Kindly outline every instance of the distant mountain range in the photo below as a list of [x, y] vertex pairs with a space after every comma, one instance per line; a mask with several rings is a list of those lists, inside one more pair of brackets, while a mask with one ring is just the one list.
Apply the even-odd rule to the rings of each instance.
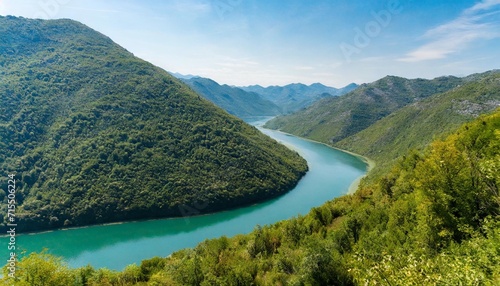
[[339, 89], [326, 86], [320, 83], [316, 83], [308, 86], [300, 83], [297, 83], [284, 86], [275, 86], [263, 87], [259, 85], [248, 86], [240, 88], [246, 91], [258, 93], [264, 98], [272, 102], [281, 107], [284, 114], [291, 113], [299, 110], [308, 106], [319, 99], [335, 96], [339, 96], [356, 89], [359, 85], [352, 83], [345, 87]]
[[278, 118], [267, 124], [268, 127], [279, 129], [291, 133], [325, 142], [335, 143], [366, 128], [375, 122], [404, 106], [410, 104], [437, 93], [446, 91], [462, 84], [464, 80], [454, 77], [443, 77], [432, 80], [417, 79], [412, 80], [394, 76], [388, 76], [374, 82], [362, 85], [357, 89], [343, 96], [326, 98], [317, 102], [305, 109], [291, 115]]
[[225, 84], [221, 85], [213, 80], [208, 78], [190, 75], [185, 75], [177, 73], [170, 73], [180, 79], [190, 86], [195, 91], [218, 106], [224, 109], [228, 112], [239, 117], [258, 116], [268, 116], [292, 113], [308, 106], [318, 100], [329, 97], [342, 95], [357, 88], [359, 85], [352, 83], [345, 87], [340, 89], [329, 87], [319, 83], [308, 85], [297, 83], [284, 86], [277, 86], [263, 87], [259, 85], [255, 85], [243, 87], [231, 86]]
[[199, 77], [198, 76], [189, 74], [187, 75], [182, 74], [175, 72], [169, 72], [171, 75], [179, 79], [190, 79], [195, 77]]
[[282, 114], [282, 109], [272, 102], [263, 98], [262, 96], [254, 92], [248, 92], [236, 87], [232, 87], [227, 85], [220, 85], [211, 79], [199, 77], [193, 77], [189, 79], [181, 79], [195, 91], [218, 106], [230, 113], [241, 118], [252, 116], [272, 116]]

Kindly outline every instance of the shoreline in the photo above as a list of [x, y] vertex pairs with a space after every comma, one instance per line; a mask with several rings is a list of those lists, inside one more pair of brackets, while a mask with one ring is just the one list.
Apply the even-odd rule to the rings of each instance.
[[[252, 207], [256, 205], [268, 203], [275, 200], [279, 199], [279, 197], [288, 193], [293, 190], [307, 173], [306, 171], [299, 180], [295, 183], [293, 187], [284, 192], [275, 195], [263, 200], [255, 201], [250, 203], [211, 212], [201, 213], [195, 215], [162, 217], [140, 218], [112, 222], [108, 222], [84, 225], [59, 228], [42, 230], [24, 232], [20, 232], [15, 235], [18, 236], [27, 236], [43, 234], [62, 231], [70, 231], [96, 227], [105, 227], [130, 223], [137, 223], [154, 221], [167, 220], [188, 220], [192, 218], [202, 217], [207, 216], [229, 212], [236, 210]], [[8, 236], [9, 235], [0, 234], [0, 239]]]
[[[185, 217], [181, 216], [158, 218], [151, 218], [127, 220], [123, 221], [102, 223], [86, 225], [82, 226], [66, 227], [54, 229], [36, 231], [32, 231], [19, 233], [19, 235], [34, 235], [59, 231], [60, 231], [89, 228], [90, 227], [94, 227], [116, 225], [134, 222], [164, 220], [187, 219], [194, 217], [212, 215], [216, 213], [221, 213], [232, 210], [234, 209], [227, 209], [225, 210]], [[287, 133], [282, 131], [265, 128], [261, 126], [254, 126], [256, 127], [287, 135], [296, 137], [308, 141], [324, 145], [328, 147], [351, 155], [363, 161], [367, 166], [366, 174], [361, 176], [352, 182], [348, 189], [348, 192], [344, 195], [351, 195], [355, 193], [361, 181], [376, 165], [374, 161], [361, 155], [329, 145], [325, 143]], [[288, 144], [281, 141], [276, 140], [277, 142], [294, 151], [300, 154], [300, 150], [297, 150], [292, 144]], [[252, 205], [259, 204], [259, 203], [255, 203], [242, 207], [247, 207]], [[0, 238], [7, 237], [4, 235], [0, 235]], [[261, 201], [260, 203], [264, 203], [269, 200]], [[276, 198], [271, 198], [271, 200]]]
[[[281, 133], [287, 135], [292, 136], [308, 141], [324, 145], [330, 148], [346, 153], [358, 158], [362, 161], [367, 165], [367, 169], [366, 174], [358, 178], [352, 182], [348, 189], [347, 195], [353, 195], [357, 190], [360, 184], [362, 179], [366, 177], [369, 173], [376, 165], [375, 161], [369, 158], [359, 154], [346, 150], [330, 145], [326, 143], [298, 136], [279, 130], [269, 129], [259, 125], [259, 128]], [[279, 143], [295, 151], [297, 151], [285, 144], [279, 141], [276, 141]]]
[[[334, 187], [333, 185], [327, 189], [330, 190], [335, 190], [338, 194], [331, 196], [325, 201], [320, 204], [323, 205], [333, 198], [345, 196], [348, 187], [350, 193], [352, 190], [356, 191], [356, 187], [361, 179], [372, 169], [374, 165], [370, 159], [360, 155], [328, 145], [324, 143], [278, 131], [280, 133], [289, 136], [299, 138], [302, 140], [321, 144], [332, 149], [329, 150], [336, 150], [350, 155], [343, 155], [348, 158], [348, 162], [353, 162], [356, 167], [356, 173], [359, 177], [350, 176], [349, 181], [345, 181], [340, 176], [338, 180], [343, 181], [342, 187]], [[136, 222], [166, 220], [178, 220], [183, 219], [183, 220], [197, 217], [210, 216], [216, 214], [221, 214], [233, 210], [224, 210], [211, 213], [200, 214], [195, 216], [183, 217], [157, 218], [140, 219], [96, 224], [82, 226], [77, 226], [41, 231], [32, 231], [19, 234], [26, 237], [47, 233], [63, 231], [71, 231], [77, 229], [84, 229], [96, 227], [118, 225]], [[289, 140], [278, 135], [277, 137], [287, 141], [283, 143], [281, 140], [275, 139], [276, 141], [290, 149], [296, 151], [300, 154], [299, 149], [301, 145], [297, 145], [286, 143]], [[272, 204], [273, 199], [251, 204], [242, 208], [253, 206], [262, 203], [266, 204], [271, 203]], [[149, 255], [147, 258], [140, 258], [141, 262], [145, 259], [150, 259]], [[333, 158], [329, 162], [334, 162], [337, 160]], [[235, 209], [240, 209], [243, 207], [238, 207]], [[61, 234], [62, 238], [66, 234]], [[290, 142], [296, 142], [294, 139]], [[307, 151], [303, 154], [309, 154]], [[361, 162], [357, 161], [356, 159], [363, 161]], [[240, 232], [236, 235], [243, 233], [245, 232]], [[32, 236], [29, 241], [33, 240]], [[310, 211], [310, 207], [306, 213]], [[187, 246], [191, 248], [195, 246]], [[118, 266], [121, 271], [121, 266]], [[350, 156], [356, 157], [354, 159]], [[326, 152], [329, 151], [322, 149]], [[135, 226], [131, 227], [135, 229]], [[93, 264], [90, 261], [89, 264]], [[75, 268], [80, 266], [74, 266]], [[180, 249], [187, 248], [184, 247]]]
[[[372, 160], [368, 158], [358, 154], [355, 154], [367, 164], [367, 173], [362, 176], [361, 176], [351, 183], [348, 190], [347, 195], [352, 195], [357, 191], [362, 180], [364, 178], [371, 172], [376, 165], [375, 161]], [[355, 153], [349, 152], [353, 154]]]

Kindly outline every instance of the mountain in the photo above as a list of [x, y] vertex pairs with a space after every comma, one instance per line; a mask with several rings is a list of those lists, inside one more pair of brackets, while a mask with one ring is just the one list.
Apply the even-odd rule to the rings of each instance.
[[375, 160], [381, 167], [385, 165], [389, 166], [393, 164], [394, 159], [398, 158], [406, 153], [408, 149], [423, 149], [434, 139], [442, 134], [448, 134], [464, 123], [472, 120], [483, 114], [491, 112], [500, 106], [500, 70], [481, 74], [477, 74], [464, 78], [463, 85], [443, 93], [437, 94], [408, 105], [379, 120], [367, 128], [336, 143], [334, 146], [361, 154]]
[[326, 98], [317, 102], [305, 109], [290, 115], [278, 117], [267, 123], [266, 128], [277, 129], [300, 136], [324, 142], [335, 143], [360, 131], [395, 111], [407, 105], [418, 101], [437, 93], [446, 91], [461, 85], [465, 80], [454, 77], [442, 77], [431, 80], [419, 79], [412, 80], [393, 76], [388, 76], [373, 83], [362, 85], [355, 90], [343, 96]]
[[[20, 283], [30, 284], [73, 285], [86, 281], [88, 285], [338, 285], [498, 285], [500, 280], [500, 218], [498, 212], [500, 205], [500, 108], [494, 114], [480, 117], [462, 126], [444, 140], [434, 141], [425, 151], [407, 153], [394, 168], [373, 184], [361, 186], [355, 194], [341, 197], [312, 209], [308, 214], [266, 226], [257, 226], [253, 232], [229, 238], [225, 237], [206, 240], [194, 248], [179, 251], [165, 258], [157, 257], [142, 261], [141, 265], [130, 265], [120, 272], [92, 268], [88, 266], [77, 269], [68, 269], [60, 260], [45, 253], [30, 255], [20, 261], [16, 278]], [[13, 280], [4, 277], [5, 285]]]
[[442, 77], [431, 80], [416, 79], [412, 80], [389, 76], [370, 84], [363, 85], [353, 92], [340, 97], [320, 101], [307, 109], [291, 115], [277, 118], [269, 122], [265, 127], [279, 129], [286, 132], [331, 144], [336, 147], [354, 152], [369, 157], [378, 164], [369, 177], [373, 178], [394, 164], [394, 160], [407, 152], [410, 148], [423, 149], [434, 139], [453, 130], [462, 124], [491, 111], [500, 106], [500, 71], [490, 71], [485, 73], [471, 75], [463, 78], [449, 77]]
[[258, 93], [265, 99], [271, 101], [282, 108], [284, 113], [292, 113], [308, 106], [314, 102], [322, 98], [342, 95], [357, 88], [357, 84], [351, 84], [343, 88], [339, 89], [325, 86], [319, 83], [316, 83], [309, 86], [299, 83], [297, 84], [292, 84], [284, 86], [272, 86], [265, 88], [261, 86], [257, 85], [245, 87], [240, 87], [245, 91]]
[[[181, 82], [163, 70], [134, 56], [103, 35], [77, 22], [69, 20], [34, 20], [12, 17], [0, 17], [0, 101], [0, 172], [5, 175], [14, 174], [16, 186], [16, 212], [17, 232], [49, 229], [137, 219], [182, 216], [206, 213], [242, 206], [275, 197], [291, 189], [306, 172], [308, 164], [295, 153], [202, 98]], [[1, 215], [1, 231], [6, 230], [7, 214], [6, 192], [8, 180], [0, 180]]]
[[247, 92], [239, 88], [226, 85], [220, 85], [216, 82], [207, 78], [196, 77], [189, 79], [182, 80], [191, 87], [196, 92], [223, 109], [232, 114], [241, 118], [251, 116], [272, 116], [281, 114], [281, 109], [272, 102], [264, 99], [259, 94], [252, 92]]
[[182, 74], [175, 72], [169, 72], [171, 75], [177, 78], [182, 80], [189, 79], [196, 77], [197, 77], [199, 76], [189, 74], [187, 75]]

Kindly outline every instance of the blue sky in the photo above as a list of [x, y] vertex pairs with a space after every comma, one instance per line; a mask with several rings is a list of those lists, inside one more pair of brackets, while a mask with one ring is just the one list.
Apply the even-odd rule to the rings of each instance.
[[256, 84], [267, 86], [299, 82], [309, 84], [317, 82], [340, 88], [352, 82], [360, 83], [371, 82], [387, 75], [394, 75], [412, 78], [432, 78], [444, 75], [464, 75], [500, 68], [500, 0], [452, 1], [426, 0], [386, 0], [382, 1], [336, 0], [152, 0], [0, 0], [0, 14], [49, 19], [66, 18], [77, 20], [106, 35], [139, 57], [170, 71], [212, 78], [220, 83], [242, 86]]

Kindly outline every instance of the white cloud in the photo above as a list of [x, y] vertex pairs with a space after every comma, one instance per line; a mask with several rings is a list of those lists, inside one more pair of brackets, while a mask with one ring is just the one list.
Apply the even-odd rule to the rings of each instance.
[[443, 59], [453, 54], [465, 49], [472, 43], [479, 40], [487, 40], [500, 37], [500, 22], [497, 17], [494, 19], [490, 19], [500, 14], [499, 10], [491, 9], [500, 4], [500, 0], [485, 0], [465, 10], [458, 18], [428, 31], [423, 35], [422, 39], [429, 39], [429, 42], [409, 53], [404, 57], [398, 60], [406, 62], [417, 62], [429, 60]]
[[483, 0], [472, 7], [466, 10], [465, 13], [473, 13], [482, 10], [487, 10], [494, 6], [499, 5], [500, 5], [500, 0]]

